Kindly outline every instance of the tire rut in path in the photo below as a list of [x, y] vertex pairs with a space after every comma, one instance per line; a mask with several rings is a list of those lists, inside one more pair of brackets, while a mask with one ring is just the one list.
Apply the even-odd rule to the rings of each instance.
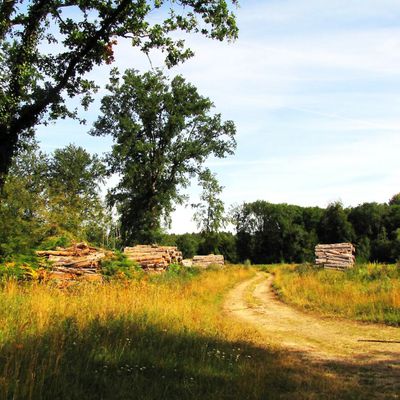
[[[301, 354], [306, 359], [313, 362], [344, 366], [358, 374], [371, 374], [382, 381], [383, 385], [400, 392], [400, 328], [374, 324], [359, 323], [342, 319], [324, 318], [299, 311], [279, 301], [272, 289], [273, 276], [258, 272], [255, 277], [239, 284], [228, 295], [224, 307], [226, 312], [230, 315], [256, 327], [262, 336], [266, 346], [275, 346]], [[253, 301], [248, 301], [251, 296]]]

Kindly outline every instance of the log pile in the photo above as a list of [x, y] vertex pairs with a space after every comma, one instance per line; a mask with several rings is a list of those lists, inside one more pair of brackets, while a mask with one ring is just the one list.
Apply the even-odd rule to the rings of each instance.
[[200, 256], [198, 255], [193, 257], [192, 263], [193, 267], [206, 268], [212, 265], [223, 266], [224, 266], [224, 259], [223, 255], [217, 255], [211, 254], [209, 255], [204, 255]]
[[193, 265], [193, 260], [191, 259], [183, 259], [182, 262], [182, 266], [184, 267], [191, 268]]
[[145, 271], [152, 272], [162, 272], [166, 270], [168, 266], [175, 263], [180, 264], [183, 258], [181, 253], [176, 246], [143, 245], [139, 245], [132, 247], [125, 247], [124, 252], [128, 259], [138, 263]]
[[321, 266], [328, 269], [332, 269], [345, 270], [353, 267], [355, 260], [355, 247], [350, 243], [339, 243], [335, 244], [320, 244], [315, 247], [316, 265]]
[[66, 248], [57, 247], [55, 250], [41, 251], [36, 251], [36, 254], [41, 257], [45, 257], [51, 264], [51, 271], [49, 275], [49, 279], [64, 280], [75, 280], [79, 279], [93, 281], [101, 281], [102, 277], [100, 273], [100, 261], [108, 255], [105, 250], [89, 246], [85, 243], [78, 243]]

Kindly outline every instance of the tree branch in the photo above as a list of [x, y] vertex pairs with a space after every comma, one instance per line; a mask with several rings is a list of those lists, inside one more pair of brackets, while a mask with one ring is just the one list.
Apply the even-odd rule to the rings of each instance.
[[60, 96], [59, 94], [62, 89], [64, 89], [68, 82], [76, 73], [76, 67], [97, 44], [100, 39], [104, 36], [111, 27], [117, 20], [120, 15], [131, 2], [128, 0], [123, 0], [115, 10], [115, 12], [103, 21], [100, 28], [85, 45], [79, 52], [74, 52], [72, 57], [69, 62], [68, 66], [63, 74], [59, 79], [58, 84], [47, 89], [39, 101], [34, 104], [25, 105], [21, 109], [18, 118], [13, 119], [11, 126], [11, 131], [20, 132], [28, 128], [39, 119], [41, 114], [45, 111], [48, 106], [58, 100]]
[[16, 0], [3, 0], [3, 1], [0, 7], [0, 14], [1, 18], [0, 21], [0, 38], [2, 38], [3, 39], [12, 23], [11, 18], [12, 13], [15, 11], [15, 6], [17, 2]]

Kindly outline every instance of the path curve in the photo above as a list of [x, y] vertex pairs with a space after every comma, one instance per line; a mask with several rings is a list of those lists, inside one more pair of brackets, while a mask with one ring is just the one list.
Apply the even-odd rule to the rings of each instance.
[[228, 295], [224, 307], [225, 311], [232, 316], [252, 325], [258, 329], [265, 341], [265, 345], [273, 345], [299, 352], [311, 361], [348, 363], [357, 366], [374, 368], [376, 373], [382, 375], [389, 384], [399, 385], [400, 394], [400, 328], [374, 324], [359, 323], [342, 319], [324, 318], [299, 311], [279, 301], [272, 289], [273, 276], [260, 272], [254, 277], [237, 285]]

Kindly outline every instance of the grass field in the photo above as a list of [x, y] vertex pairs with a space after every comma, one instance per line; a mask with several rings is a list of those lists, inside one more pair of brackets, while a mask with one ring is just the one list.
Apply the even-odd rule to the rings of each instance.
[[307, 310], [313, 310], [325, 315], [337, 316], [364, 321], [400, 326], [400, 268], [396, 265], [364, 264], [346, 272], [318, 269], [305, 265], [286, 265], [266, 267], [275, 274], [274, 286], [281, 298], [288, 303]]
[[226, 317], [221, 311], [223, 295], [236, 283], [254, 275], [253, 269], [233, 267], [228, 270], [206, 272], [195, 275], [168, 274], [162, 277], [147, 278], [124, 282], [116, 281], [101, 285], [83, 285], [62, 290], [42, 284], [21, 285], [14, 282], [3, 283], [0, 293], [0, 399], [268, 399], [363, 398], [363, 394], [357, 383], [351, 379], [343, 380], [343, 376], [304, 363], [298, 355], [259, 345], [259, 334], [254, 330]]

